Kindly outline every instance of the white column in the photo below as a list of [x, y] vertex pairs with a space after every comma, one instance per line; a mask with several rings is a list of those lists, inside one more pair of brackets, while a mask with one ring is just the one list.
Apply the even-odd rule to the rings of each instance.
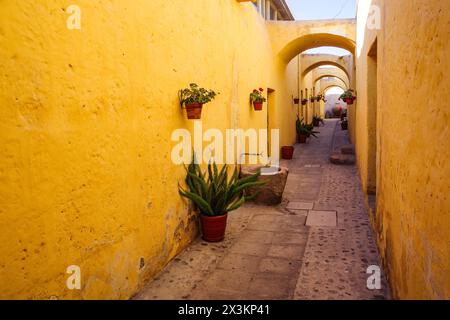
[[266, 20], [270, 20], [271, 8], [271, 2], [270, 0], [266, 0], [266, 5], [265, 16]]

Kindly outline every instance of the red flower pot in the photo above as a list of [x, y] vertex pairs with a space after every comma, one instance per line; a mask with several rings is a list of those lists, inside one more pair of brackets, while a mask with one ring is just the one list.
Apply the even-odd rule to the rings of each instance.
[[298, 142], [302, 144], [306, 143], [308, 137], [305, 135], [299, 134], [298, 137]]
[[257, 111], [261, 111], [263, 108], [263, 102], [253, 102], [254, 110]]
[[224, 215], [211, 217], [209, 216], [201, 215], [201, 220], [203, 239], [209, 242], [219, 242], [223, 240], [225, 236], [225, 233], [227, 221], [227, 214]]
[[293, 159], [294, 147], [290, 146], [283, 146], [281, 150], [282, 155], [282, 159], [289, 160]]
[[203, 104], [199, 103], [194, 103], [190, 104], [186, 104], [186, 108], [188, 119], [201, 119], [202, 108]]
[[345, 99], [348, 106], [349, 105], [353, 105], [354, 101], [354, 99], [352, 98], [347, 98]]

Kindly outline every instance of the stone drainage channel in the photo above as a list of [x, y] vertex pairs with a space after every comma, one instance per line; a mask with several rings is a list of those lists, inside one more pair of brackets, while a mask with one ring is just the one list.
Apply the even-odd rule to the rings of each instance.
[[154, 279], [145, 286], [134, 298], [139, 299], [224, 299], [229, 300], [252, 299], [389, 299], [389, 289], [382, 273], [381, 276], [381, 289], [369, 289], [367, 283], [369, 266], [381, 266], [379, 259], [355, 165], [338, 166], [330, 163], [330, 155], [349, 142], [345, 131], [341, 131], [336, 120], [327, 120], [320, 130], [320, 139], [311, 139], [307, 145], [297, 145], [293, 161], [282, 161], [281, 165], [290, 168], [282, 205], [276, 207], [260, 206], [250, 203], [230, 215], [226, 238], [222, 243], [211, 244], [198, 239], [176, 258]]

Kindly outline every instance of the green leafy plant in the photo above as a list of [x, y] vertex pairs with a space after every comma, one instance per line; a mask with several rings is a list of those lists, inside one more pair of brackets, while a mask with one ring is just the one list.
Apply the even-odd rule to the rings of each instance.
[[207, 170], [203, 172], [198, 164], [193, 160], [191, 164], [186, 169], [187, 174], [185, 180], [188, 190], [179, 186], [179, 192], [181, 196], [191, 200], [204, 216], [222, 216], [241, 207], [245, 202], [254, 198], [258, 194], [246, 195], [244, 192], [247, 188], [260, 186], [266, 183], [263, 181], [258, 181], [260, 174], [260, 170], [254, 175], [245, 178], [239, 179], [239, 171], [236, 165], [230, 180], [228, 177], [228, 166], [224, 165], [220, 171], [215, 163], [209, 163]]
[[250, 100], [253, 104], [254, 102], [258, 103], [261, 103], [266, 101], [266, 98], [262, 95], [265, 89], [259, 88], [259, 90], [255, 89], [253, 91], [250, 95]]
[[205, 104], [211, 101], [219, 94], [212, 90], [208, 90], [200, 87], [195, 83], [191, 83], [189, 88], [186, 88], [179, 91], [179, 97], [181, 105], [192, 104], [196, 103]]
[[313, 115], [313, 121], [323, 122], [323, 119], [319, 116], [315, 115], [314, 117]]
[[357, 98], [354, 95], [354, 90], [350, 89], [348, 90], [346, 90], [339, 98], [339, 100], [345, 101], [346, 99], [350, 99], [354, 100]]
[[310, 136], [317, 138], [317, 134], [320, 132], [314, 131], [314, 127], [313, 124], [308, 124], [304, 123], [304, 119], [300, 119], [298, 116], [296, 123], [296, 130], [297, 134], [301, 135]]

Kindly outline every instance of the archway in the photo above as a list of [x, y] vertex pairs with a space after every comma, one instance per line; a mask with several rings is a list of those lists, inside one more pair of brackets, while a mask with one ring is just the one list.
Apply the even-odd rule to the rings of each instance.
[[345, 72], [349, 80], [351, 77], [352, 60], [353, 60], [351, 55], [343, 56], [334, 55], [330, 54], [303, 54], [300, 56], [301, 68], [301, 73], [303, 77], [308, 73], [317, 68], [323, 66], [330, 65], [338, 68]]
[[353, 54], [354, 54], [355, 50], [355, 42], [352, 40], [343, 36], [327, 33], [320, 33], [318, 34], [311, 34], [300, 37], [294, 40], [289, 43], [281, 50], [279, 54], [280, 58], [286, 62], [288, 62], [294, 58], [299, 54], [307, 50], [318, 47], [324, 47], [324, 46], [341, 48], [346, 50]]

